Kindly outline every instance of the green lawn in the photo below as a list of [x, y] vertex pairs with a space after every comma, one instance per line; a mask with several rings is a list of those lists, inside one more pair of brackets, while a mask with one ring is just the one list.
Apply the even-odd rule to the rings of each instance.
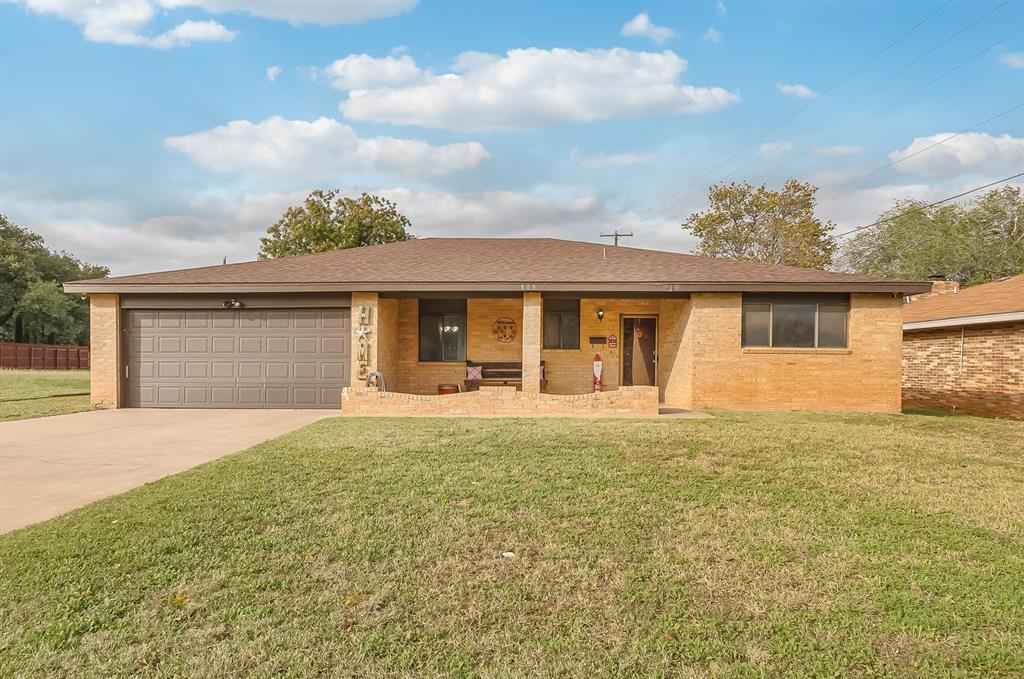
[[0, 370], [0, 421], [22, 419], [83, 411], [91, 409], [88, 395], [65, 396], [89, 391], [89, 370]]
[[0, 676], [272, 676], [641, 677], [886, 676], [929, 677], [1022, 676], [1024, 660], [1024, 424], [964, 417], [721, 414], [702, 421], [329, 419], [255, 448], [0, 538]]

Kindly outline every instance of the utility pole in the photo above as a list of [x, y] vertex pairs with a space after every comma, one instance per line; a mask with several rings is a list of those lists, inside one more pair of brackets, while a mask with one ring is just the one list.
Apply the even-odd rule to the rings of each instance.
[[633, 232], [624, 233], [620, 233], [617, 228], [613, 233], [602, 233], [600, 237], [605, 238], [613, 238], [613, 242], [614, 246], [618, 246], [619, 238], [633, 237]]

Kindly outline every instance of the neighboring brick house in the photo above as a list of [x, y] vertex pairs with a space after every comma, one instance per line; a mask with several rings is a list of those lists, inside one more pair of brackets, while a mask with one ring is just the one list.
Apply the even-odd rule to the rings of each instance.
[[[426, 238], [392, 244], [261, 261], [67, 283], [66, 292], [90, 295], [92, 332], [92, 401], [112, 407], [325, 407], [355, 414], [656, 414], [658, 407], [899, 412], [903, 296], [930, 290], [930, 284], [556, 239]], [[602, 358], [601, 394], [594, 394], [595, 357]], [[365, 386], [371, 379], [386, 390]]]
[[956, 282], [936, 281], [932, 292], [913, 296], [904, 308], [903, 377], [903, 399], [905, 405], [951, 410], [980, 415], [1024, 419], [1024, 274], [960, 290]]

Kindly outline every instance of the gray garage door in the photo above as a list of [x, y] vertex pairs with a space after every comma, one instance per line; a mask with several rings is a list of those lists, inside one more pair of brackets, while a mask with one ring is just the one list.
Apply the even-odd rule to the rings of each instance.
[[127, 310], [126, 405], [137, 407], [236, 408], [340, 408], [341, 389], [349, 384], [350, 313], [348, 308], [323, 309], [213, 310]]

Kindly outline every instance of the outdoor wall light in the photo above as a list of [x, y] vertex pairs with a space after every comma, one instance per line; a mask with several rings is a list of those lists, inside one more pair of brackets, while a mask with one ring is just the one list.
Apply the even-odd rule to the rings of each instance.
[[603, 320], [605, 313], [603, 309], [598, 309], [596, 313], [597, 318], [599, 321]]
[[242, 307], [242, 303], [238, 300], [234, 298], [222, 300], [222, 307], [229, 309], [237, 309]]

